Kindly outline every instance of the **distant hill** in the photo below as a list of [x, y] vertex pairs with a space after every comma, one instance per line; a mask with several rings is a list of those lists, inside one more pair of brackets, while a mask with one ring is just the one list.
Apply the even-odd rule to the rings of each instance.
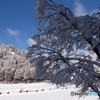
[[26, 54], [27, 56], [27, 52], [25, 51], [21, 51], [17, 49], [11, 45], [5, 45], [2, 43], [0, 43], [0, 82], [6, 82], [4, 83], [11, 82], [9, 83], [14, 82], [29, 82], [34, 81], [35, 75], [35, 68], [31, 62], [30, 64], [30, 60], [31, 59], [27, 58]]

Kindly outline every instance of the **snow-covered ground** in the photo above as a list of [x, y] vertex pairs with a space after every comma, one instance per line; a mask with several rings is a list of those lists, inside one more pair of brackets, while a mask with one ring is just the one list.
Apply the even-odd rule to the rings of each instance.
[[98, 96], [85, 96], [84, 98], [84, 96], [80, 98], [77, 96], [71, 96], [71, 92], [75, 92], [79, 89], [75, 89], [75, 87], [73, 86], [66, 88], [59, 87], [61, 88], [59, 88], [55, 85], [53, 85], [49, 83], [32, 83], [28, 84], [0, 84], [0, 100], [97, 100]]

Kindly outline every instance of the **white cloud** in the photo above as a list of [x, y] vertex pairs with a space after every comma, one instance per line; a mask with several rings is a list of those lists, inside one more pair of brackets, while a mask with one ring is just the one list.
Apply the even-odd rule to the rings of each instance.
[[32, 40], [34, 39], [29, 38], [27, 41], [28, 45], [31, 46], [34, 44], [36, 44], [36, 41]]
[[19, 34], [20, 33], [22, 32], [18, 30], [14, 30], [10, 28], [7, 28], [6, 31], [7, 33], [13, 36], [15, 36]]
[[87, 14], [88, 14], [88, 13], [84, 6], [78, 1], [76, 1], [75, 4], [75, 9], [74, 14], [77, 16], [83, 16]]

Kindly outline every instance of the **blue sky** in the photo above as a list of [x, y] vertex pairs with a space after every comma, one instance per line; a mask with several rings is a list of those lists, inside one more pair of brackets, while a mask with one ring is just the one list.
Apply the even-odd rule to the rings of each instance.
[[[29, 38], [32, 37], [37, 31], [37, 27], [36, 22], [33, 21], [33, 19], [35, 15], [33, 11], [34, 7], [34, 4], [36, 0], [0, 0], [0, 42], [1, 42], [5, 44], [10, 44], [21, 50], [27, 49], [26, 48], [30, 45], [32, 45], [33, 41]], [[76, 16], [85, 15], [89, 13], [93, 13], [93, 12], [97, 11], [97, 7], [99, 7], [100, 5], [100, 0], [53, 0], [57, 3], [63, 4], [68, 7], [73, 11]]]

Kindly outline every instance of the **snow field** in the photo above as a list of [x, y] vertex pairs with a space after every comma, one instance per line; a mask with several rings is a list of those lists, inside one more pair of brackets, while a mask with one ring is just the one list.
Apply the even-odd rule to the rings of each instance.
[[88, 96], [84, 97], [84, 96], [80, 98], [77, 96], [72, 96], [69, 94], [73, 91], [74, 92], [78, 90], [79, 89], [77, 89], [73, 86], [66, 88], [60, 87], [56, 87], [58, 86], [47, 83], [32, 83], [30, 84], [0, 84], [0, 100], [97, 100], [98, 97], [96, 96]]

